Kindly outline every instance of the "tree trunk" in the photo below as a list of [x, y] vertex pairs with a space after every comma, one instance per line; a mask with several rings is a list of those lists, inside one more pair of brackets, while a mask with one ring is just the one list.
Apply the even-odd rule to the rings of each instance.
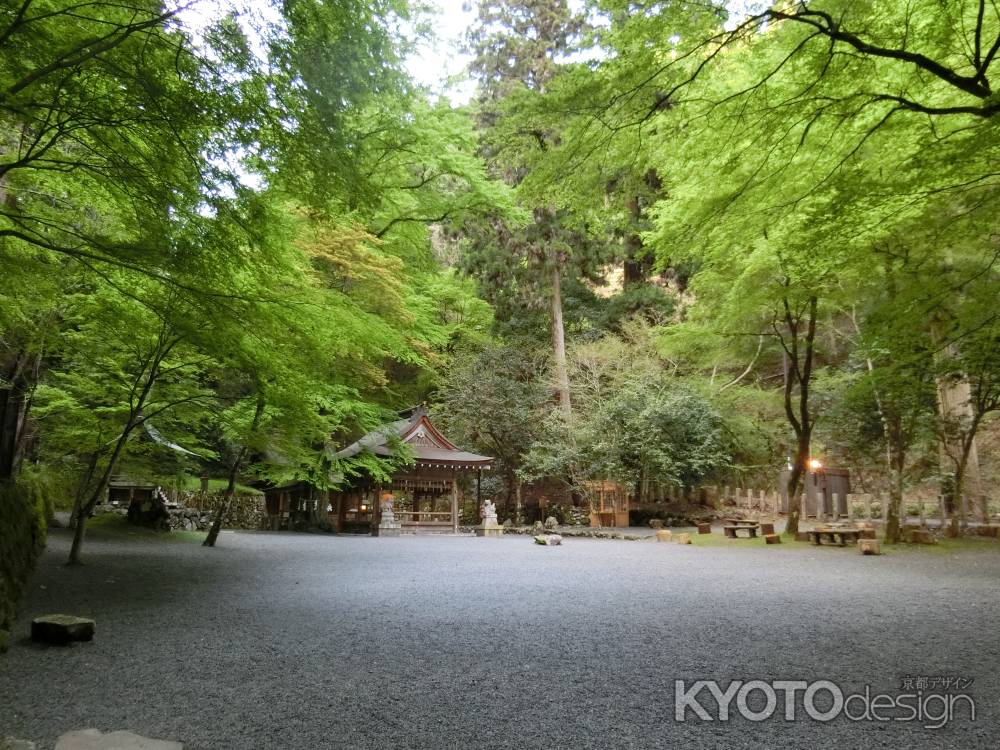
[[519, 478], [515, 478], [515, 515], [514, 520], [515, 524], [519, 526], [524, 523], [523, 503], [522, 494], [522, 482]]
[[203, 542], [203, 546], [214, 547], [229, 509], [235, 490], [236, 483], [241, 461], [239, 456], [230, 467], [227, 485], [223, 498], [215, 514], [212, 525], [205, 540]]
[[645, 283], [651, 266], [650, 260], [640, 258], [644, 248], [643, 242], [638, 230], [642, 215], [639, 195], [631, 195], [626, 201], [626, 207], [632, 222], [631, 230], [625, 238], [625, 257], [623, 265], [623, 287], [627, 288], [635, 285]]
[[810, 437], [806, 434], [800, 434], [798, 439], [794, 463], [786, 487], [788, 498], [788, 516], [786, 527], [788, 533], [797, 533], [799, 529], [800, 516], [799, 487], [806, 470], [810, 449]]
[[566, 354], [565, 337], [561, 291], [561, 270], [558, 264], [554, 264], [552, 270], [551, 316], [553, 348], [556, 383], [556, 393], [561, 409], [568, 419], [571, 415], [570, 390]]
[[[229, 509], [235, 490], [236, 481], [248, 454], [247, 444], [243, 444], [237, 451], [229, 471], [227, 486], [222, 500], [213, 519], [213, 523], [202, 546], [214, 547]], [[251, 438], [255, 435], [259, 428], [264, 412], [266, 402], [264, 396], [258, 392], [253, 420], [251, 424], [250, 433]]]
[[905, 457], [898, 447], [893, 452], [891, 466], [889, 502], [886, 517], [886, 525], [884, 533], [884, 540], [886, 544], [894, 544], [899, 542], [901, 522], [900, 524], [903, 490], [903, 470], [905, 463]]
[[[798, 498], [798, 486], [808, 467], [813, 423], [809, 400], [815, 341], [818, 300], [816, 296], [811, 296], [808, 301], [805, 336], [802, 342], [803, 351], [800, 352], [801, 312], [793, 313], [787, 297], [783, 299], [786, 326], [789, 336], [788, 344], [780, 338], [785, 354], [784, 406], [787, 418], [796, 436], [796, 453], [795, 460], [788, 482], [789, 509], [786, 532], [797, 533], [799, 529], [800, 513]], [[796, 384], [798, 388], [798, 398], [794, 398]]]
[[0, 389], [0, 481], [13, 478], [18, 472], [23, 455], [25, 431], [32, 393], [36, 384], [41, 360], [39, 355], [32, 356], [23, 353], [18, 355], [4, 374], [7, 385]]
[[949, 527], [946, 531], [947, 536], [955, 538], [961, 535], [964, 522], [963, 514], [962, 494], [964, 490], [965, 476], [965, 471], [966, 467], [965, 462], [966, 457], [963, 451], [953, 476], [953, 505]]
[[[109, 485], [110, 479], [119, 458], [132, 432], [139, 422], [132, 416], [119, 438], [97, 485], [90, 497], [85, 503], [81, 503], [76, 510], [77, 523], [67, 565], [74, 566], [82, 564], [80, 558], [85, 532], [86, 520]], [[141, 408], [141, 404], [137, 407], [136, 412]]]

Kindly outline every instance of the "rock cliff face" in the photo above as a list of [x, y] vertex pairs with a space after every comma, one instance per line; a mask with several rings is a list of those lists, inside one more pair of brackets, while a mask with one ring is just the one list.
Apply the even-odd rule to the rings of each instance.
[[6, 483], [0, 485], [0, 653], [6, 651], [11, 627], [26, 584], [45, 543], [47, 505], [42, 495], [31, 486]]

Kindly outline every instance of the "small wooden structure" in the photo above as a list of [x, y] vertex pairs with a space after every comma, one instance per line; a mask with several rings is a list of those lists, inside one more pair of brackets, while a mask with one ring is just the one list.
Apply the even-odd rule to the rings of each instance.
[[807, 532], [812, 543], [817, 546], [822, 544], [825, 538], [831, 543], [839, 543], [840, 546], [845, 546], [849, 543], [854, 544], [860, 539], [861, 530], [854, 528], [827, 526], [819, 526]]
[[124, 475], [116, 475], [111, 477], [108, 483], [106, 502], [114, 506], [129, 507], [135, 502], [151, 502], [156, 485], [151, 483], [138, 481]]
[[583, 483], [585, 491], [591, 499], [590, 526], [594, 528], [603, 527], [629, 527], [629, 504], [626, 490], [620, 483], [609, 480], [591, 480]]
[[296, 528], [310, 516], [323, 515], [318, 503], [325, 503], [328, 522], [337, 533], [370, 533], [377, 536], [381, 513], [381, 499], [387, 494], [392, 494], [394, 515], [404, 531], [410, 533], [433, 531], [457, 532], [459, 524], [459, 477], [464, 473], [475, 472], [477, 480], [477, 507], [480, 501], [478, 483], [482, 470], [491, 468], [493, 458], [461, 450], [447, 439], [432, 423], [423, 406], [401, 412], [401, 419], [372, 432], [333, 455], [334, 460], [350, 459], [365, 451], [382, 458], [393, 457], [396, 444], [404, 444], [413, 455], [413, 463], [391, 474], [389, 482], [379, 483], [366, 474], [352, 479], [336, 490], [320, 491], [303, 482], [265, 489], [268, 518], [273, 528]]
[[750, 522], [739, 522], [729, 525], [724, 525], [723, 529], [725, 537], [732, 538], [738, 538], [740, 531], [746, 531], [749, 538], [756, 538], [759, 528], [759, 524]]
[[[805, 515], [815, 517], [821, 515], [828, 516], [848, 517], [847, 497], [851, 490], [849, 469], [823, 467], [808, 470], [803, 477], [805, 500]], [[781, 512], [787, 513], [789, 509], [787, 487], [790, 471], [786, 469], [780, 473], [779, 484], [781, 496]], [[837, 501], [837, 508], [834, 507], [834, 497]]]

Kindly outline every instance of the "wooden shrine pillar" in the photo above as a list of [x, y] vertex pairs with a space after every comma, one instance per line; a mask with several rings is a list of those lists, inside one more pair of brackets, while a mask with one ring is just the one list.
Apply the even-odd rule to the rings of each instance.
[[453, 533], [457, 534], [459, 525], [458, 491], [457, 478], [453, 470], [452, 486], [451, 489], [451, 510]]

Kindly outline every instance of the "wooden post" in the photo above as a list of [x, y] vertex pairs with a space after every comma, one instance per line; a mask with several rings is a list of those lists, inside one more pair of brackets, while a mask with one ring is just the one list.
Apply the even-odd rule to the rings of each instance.
[[453, 476], [451, 495], [451, 508], [453, 533], [457, 534], [459, 525], [458, 496], [457, 478]]
[[839, 511], [839, 493], [834, 492], [832, 495], [832, 517], [834, 521], [838, 521], [840, 516]]
[[871, 493], [864, 493], [864, 508], [865, 516], [866, 520], [872, 520], [872, 516]]
[[800, 508], [800, 516], [803, 520], [807, 517], [806, 510], [807, 512], [806, 501], [806, 497], [805, 493], [802, 493], [799, 498]]
[[853, 521], [854, 519], [854, 499], [855, 495], [853, 493], [849, 493], [846, 495], [847, 505], [847, 516], [848, 520]]
[[780, 500], [781, 496], [778, 490], [774, 490], [772, 493], [772, 513], [776, 518], [780, 511]]
[[759, 510], [763, 513], [765, 511], [766, 503], [766, 495], [764, 490], [759, 490], [758, 501]]
[[880, 507], [881, 515], [881, 519], [883, 523], [887, 521], [888, 511], [888, 504], [887, 495], [884, 493], [880, 493], [879, 498]]
[[918, 505], [919, 519], [921, 528], [925, 528], [926, 524], [925, 501], [923, 496], [921, 496], [918, 501]]
[[947, 523], [947, 517], [945, 499], [943, 495], [939, 495], [938, 499], [939, 503], [940, 527], [942, 532], [946, 529]]

